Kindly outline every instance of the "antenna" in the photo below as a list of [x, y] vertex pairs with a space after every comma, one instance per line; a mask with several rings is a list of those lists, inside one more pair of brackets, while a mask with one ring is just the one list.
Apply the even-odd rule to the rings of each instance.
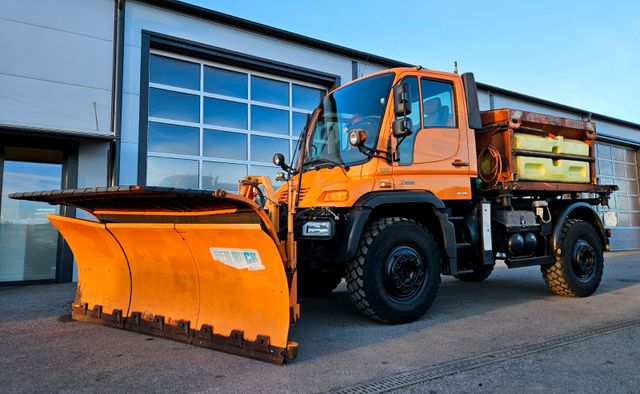
[[367, 63], [369, 60], [370, 55], [367, 55], [365, 62], [360, 74], [359, 78], [363, 77], [366, 69], [367, 67]]
[[453, 72], [456, 74], [458, 74], [458, 66], [457, 61], [454, 61], [454, 68]]

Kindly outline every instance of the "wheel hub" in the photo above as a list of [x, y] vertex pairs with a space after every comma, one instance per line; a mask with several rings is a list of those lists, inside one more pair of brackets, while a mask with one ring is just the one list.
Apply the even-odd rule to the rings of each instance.
[[574, 246], [572, 256], [572, 265], [575, 273], [579, 280], [587, 283], [595, 273], [596, 269], [596, 253], [593, 247], [589, 243], [584, 240], [578, 240]]
[[393, 298], [397, 300], [407, 300], [413, 298], [420, 290], [425, 282], [426, 275], [423, 261], [418, 252], [410, 246], [400, 246], [392, 251], [386, 261], [383, 274], [384, 286], [388, 294]]

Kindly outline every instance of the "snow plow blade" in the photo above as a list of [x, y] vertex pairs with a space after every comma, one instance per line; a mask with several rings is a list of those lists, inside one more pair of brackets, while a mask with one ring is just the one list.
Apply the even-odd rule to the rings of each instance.
[[161, 337], [280, 364], [296, 356], [298, 344], [288, 341], [289, 324], [297, 317], [296, 299], [290, 296], [290, 279], [285, 269], [286, 253], [267, 214], [254, 202], [239, 195], [218, 191], [185, 190], [153, 187], [128, 186], [124, 187], [70, 190], [13, 194], [11, 198], [41, 201], [84, 209], [97, 218], [98, 222], [53, 215], [48, 218], [60, 232], [72, 250], [78, 266], [78, 284], [76, 298], [72, 305], [72, 319], [90, 322]]

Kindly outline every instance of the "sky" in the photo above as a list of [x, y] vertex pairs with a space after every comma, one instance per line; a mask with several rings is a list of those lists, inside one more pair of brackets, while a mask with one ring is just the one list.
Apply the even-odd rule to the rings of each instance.
[[640, 1], [634, 0], [513, 0], [509, 1], [495, 0], [475, 1], [469, 0], [371, 1], [326, 0], [315, 2], [288, 0], [244, 0], [188, 0], [188, 2], [218, 11], [336, 44], [436, 70], [452, 71], [454, 61], [458, 62], [460, 72], [473, 71], [477, 81], [601, 114], [640, 124]]

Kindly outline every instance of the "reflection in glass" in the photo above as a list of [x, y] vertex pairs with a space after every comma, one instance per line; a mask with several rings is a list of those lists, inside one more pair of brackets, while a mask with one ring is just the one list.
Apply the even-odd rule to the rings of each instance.
[[247, 108], [246, 104], [211, 98], [204, 98], [204, 123], [221, 126], [243, 129], [247, 129]]
[[215, 67], [205, 66], [204, 69], [204, 90], [205, 92], [247, 99], [247, 74], [223, 69]]
[[283, 172], [281, 168], [274, 166], [276, 165], [267, 166], [251, 165], [252, 170], [251, 171], [252, 175], [264, 175], [269, 176], [271, 181], [274, 186], [279, 187], [283, 182], [276, 181], [276, 174], [279, 172]]
[[454, 103], [453, 98], [453, 86], [450, 82], [421, 79], [421, 85], [423, 105], [423, 124], [425, 128], [434, 127], [452, 127], [456, 126], [456, 120]]
[[247, 169], [246, 165], [211, 162], [203, 162], [202, 175], [202, 184], [204, 189], [214, 189], [223, 188], [228, 191], [237, 192], [239, 180], [243, 179], [247, 174]]
[[199, 155], [199, 128], [173, 125], [155, 122], [149, 122], [148, 129], [148, 150], [153, 152], [172, 153]]
[[199, 122], [199, 97], [194, 95], [153, 88], [150, 88], [149, 95], [149, 116], [154, 117], [194, 122]]
[[299, 136], [302, 132], [306, 123], [307, 114], [292, 112], [292, 135], [295, 136]]
[[235, 133], [213, 130], [204, 130], [203, 139], [203, 155], [210, 157], [225, 158], [241, 160], [247, 160], [247, 138], [246, 134]]
[[253, 76], [251, 78], [251, 99], [268, 103], [286, 106], [289, 106], [289, 83], [261, 77]]
[[296, 108], [306, 109], [312, 111], [317, 107], [320, 102], [324, 92], [323, 90], [313, 88], [294, 84], [292, 86], [292, 106]]
[[58, 241], [58, 233], [45, 217], [49, 214], [57, 214], [60, 209], [56, 206], [52, 206], [46, 203], [14, 200], [8, 198], [9, 194], [19, 192], [60, 189], [62, 176], [62, 164], [57, 164], [11, 161], [7, 160], [4, 164], [4, 170], [2, 184], [2, 196], [0, 210], [0, 281], [11, 281], [55, 279]]
[[198, 64], [163, 56], [152, 54], [149, 60], [149, 76], [150, 82], [190, 89], [195, 90], [200, 90], [200, 65]]
[[252, 105], [251, 108], [251, 128], [252, 130], [289, 135], [289, 113], [288, 111]]
[[282, 153], [285, 157], [287, 163], [289, 160], [289, 140], [280, 138], [265, 137], [253, 135], [251, 138], [251, 159], [255, 161], [271, 162], [272, 158], [275, 153]]
[[152, 186], [159, 186], [181, 188], [198, 188], [198, 162], [193, 160], [188, 160], [169, 158], [149, 157], [147, 163], [147, 185]]

